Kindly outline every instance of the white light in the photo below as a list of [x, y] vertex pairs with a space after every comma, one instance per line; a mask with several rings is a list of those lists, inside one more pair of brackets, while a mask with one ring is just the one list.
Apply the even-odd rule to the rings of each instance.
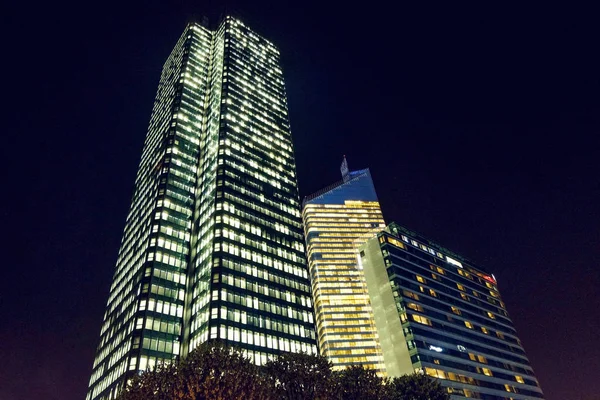
[[457, 349], [461, 352], [465, 352], [467, 351], [466, 347], [465, 347], [461, 345], [457, 345]]
[[460, 262], [453, 259], [447, 256], [446, 255], [446, 259], [448, 263], [455, 265], [461, 268], [463, 268], [462, 264]]
[[444, 350], [440, 347], [431, 345], [429, 346], [429, 350], [432, 350], [438, 352], [438, 353], [443, 351]]

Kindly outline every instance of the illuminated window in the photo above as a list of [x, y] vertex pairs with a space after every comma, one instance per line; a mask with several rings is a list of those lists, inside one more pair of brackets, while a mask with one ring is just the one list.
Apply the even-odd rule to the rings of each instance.
[[416, 279], [418, 282], [426, 284], [426, 280], [421, 276], [420, 275], [416, 275]]
[[461, 315], [461, 310], [454, 306], [451, 306], [451, 309], [453, 313], [457, 315]]
[[490, 369], [486, 368], [482, 368], [483, 374], [487, 376], [493, 376], [492, 371]]
[[431, 368], [426, 367], [425, 370], [426, 374], [430, 376], [442, 379], [446, 379], [446, 375], [444, 371], [442, 370]]
[[482, 326], [481, 329], [481, 331], [485, 334], [489, 334], [489, 333], [488, 329]]
[[415, 300], [419, 300], [419, 296], [415, 293], [407, 291], [407, 290], [402, 290], [403, 296], [414, 299]]
[[432, 325], [431, 321], [427, 318], [422, 316], [413, 314], [412, 317], [415, 322], [416, 322], [430, 326], [432, 326]]
[[437, 297], [437, 293], [432, 289], [429, 289], [429, 292], [431, 296], [436, 297]]
[[468, 321], [464, 321], [465, 326], [470, 329], [474, 329], [474, 327], [472, 323]]
[[473, 361], [478, 361], [478, 362], [487, 364], [487, 360], [484, 356], [478, 355], [471, 353], [469, 353], [469, 358]]
[[523, 384], [525, 383], [523, 377], [521, 376], [516, 375], [515, 378], [516, 381]]
[[495, 315], [493, 313], [489, 312], [487, 312], [488, 317], [492, 319], [496, 319]]
[[458, 261], [451, 258], [447, 256], [446, 255], [446, 259], [449, 264], [452, 264], [457, 266], [461, 268], [463, 267], [461, 263]]
[[387, 241], [391, 244], [397, 247], [405, 249], [403, 248], [405, 248], [404, 244], [399, 241], [396, 239], [389, 237], [387, 237]]
[[515, 393], [517, 393], [516, 388], [513, 386], [507, 384], [503, 385], [505, 386], [505, 390], [508, 392]]
[[458, 289], [464, 291], [465, 291], [465, 288], [462, 284], [458, 283], [456, 284]]
[[445, 270], [439, 266], [433, 265], [430, 264], [429, 266], [431, 270], [436, 272], [442, 275], [445, 275]]
[[460, 293], [460, 295], [463, 300], [470, 301], [468, 296], [464, 293]]
[[409, 303], [408, 302], [407, 307], [412, 309], [416, 311], [424, 312], [423, 307], [414, 303]]

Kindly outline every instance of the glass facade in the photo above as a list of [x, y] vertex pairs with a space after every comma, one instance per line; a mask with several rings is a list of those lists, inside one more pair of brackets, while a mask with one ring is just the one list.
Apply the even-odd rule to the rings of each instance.
[[316, 353], [316, 346], [310, 286], [305, 258], [292, 144], [283, 79], [278, 49], [238, 20], [226, 16], [214, 32], [196, 23], [188, 25], [164, 66], [155, 101], [105, 314], [87, 399], [113, 399], [127, 379], [137, 372], [180, 357], [208, 339], [221, 339], [239, 347], [258, 365], [282, 351]]
[[389, 375], [395, 376], [419, 370], [438, 379], [455, 400], [468, 398], [502, 400], [519, 399], [543, 399], [543, 393], [526, 356], [499, 292], [495, 277], [458, 255], [397, 224], [390, 224], [388, 228], [362, 246], [360, 255], [374, 312], [374, 319], [380, 335], [384, 361]]
[[363, 273], [358, 264], [357, 259], [359, 246], [386, 226], [385, 225], [370, 174], [368, 169], [349, 172], [345, 160], [342, 166], [343, 180], [305, 199], [303, 206], [303, 217], [313, 295], [315, 306], [316, 323], [320, 353], [325, 356], [333, 363], [334, 369], [340, 369], [353, 364], [358, 364], [377, 370], [382, 376], [385, 372]]

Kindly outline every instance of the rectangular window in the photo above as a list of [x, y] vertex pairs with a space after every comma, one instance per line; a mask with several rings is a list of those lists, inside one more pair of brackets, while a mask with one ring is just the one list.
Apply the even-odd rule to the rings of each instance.
[[431, 321], [427, 318], [422, 316], [416, 315], [413, 314], [412, 317], [415, 322], [416, 322], [430, 326], [432, 326], [432, 325]]
[[404, 244], [399, 241], [396, 239], [389, 237], [387, 237], [387, 241], [391, 244], [395, 246], [403, 249], [405, 248]]
[[423, 307], [414, 303], [409, 303], [408, 302], [407, 307], [412, 309], [416, 311], [424, 312]]
[[508, 392], [516, 393], [516, 391], [515, 387], [507, 384], [505, 384], [505, 390]]
[[410, 292], [407, 290], [403, 290], [402, 293], [403, 296], [408, 297], [412, 299], [419, 300], [419, 295], [415, 293], [411, 292]]

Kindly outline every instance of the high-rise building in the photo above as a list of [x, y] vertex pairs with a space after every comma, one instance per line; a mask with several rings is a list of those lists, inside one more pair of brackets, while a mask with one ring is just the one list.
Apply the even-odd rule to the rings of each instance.
[[316, 326], [320, 353], [332, 362], [334, 369], [340, 369], [356, 364], [377, 370], [381, 375], [385, 373], [363, 272], [359, 267], [357, 258], [359, 246], [386, 226], [384, 221], [371, 177], [368, 169], [350, 172], [345, 157], [342, 166], [342, 180], [306, 198], [303, 203], [303, 217], [315, 312]]
[[305, 257], [295, 165], [279, 51], [268, 41], [234, 18], [225, 17], [215, 31], [195, 23], [189, 24], [164, 65], [135, 184], [135, 189], [123, 236], [86, 399], [113, 399], [132, 374], [183, 356], [205, 341], [219, 339], [237, 345], [258, 365], [282, 351], [316, 353], [316, 347], [310, 285]]
[[389, 376], [398, 376], [419, 370], [438, 379], [455, 400], [468, 398], [506, 400], [543, 399], [543, 394], [500, 295], [495, 277], [466, 259], [397, 224], [390, 224], [388, 228], [362, 246], [360, 253], [386, 368]]

